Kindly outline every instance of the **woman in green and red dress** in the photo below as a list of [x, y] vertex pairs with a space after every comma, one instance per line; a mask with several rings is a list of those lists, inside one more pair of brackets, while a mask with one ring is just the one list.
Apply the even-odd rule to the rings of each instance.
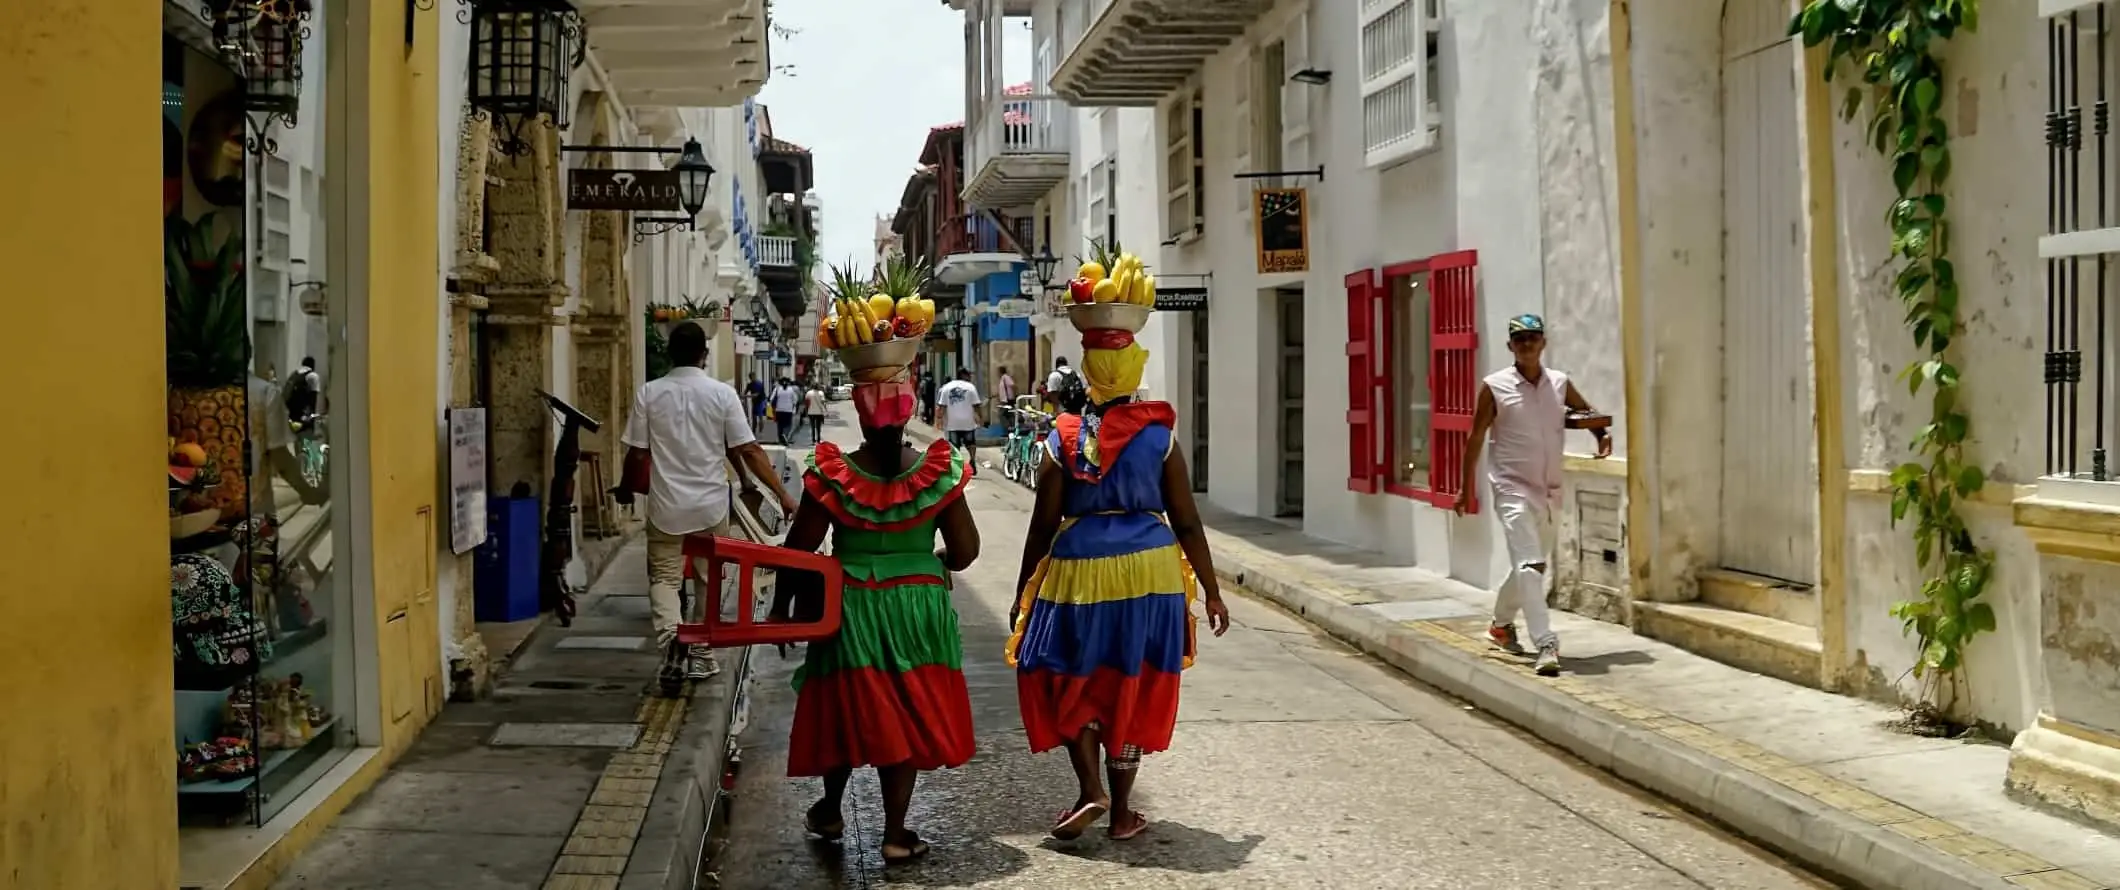
[[886, 813], [882, 852], [887, 864], [919, 859], [929, 846], [904, 824], [919, 772], [965, 765], [975, 752], [970, 701], [961, 668], [962, 644], [948, 574], [966, 569], [978, 555], [979, 537], [963, 494], [973, 471], [963, 455], [940, 441], [923, 452], [906, 446], [903, 431], [914, 410], [915, 394], [911, 381], [857, 385], [853, 394], [865, 441], [850, 453], [829, 442], [818, 444], [804, 477], [805, 492], [783, 546], [814, 552], [831, 533], [834, 555], [844, 570], [842, 625], [836, 637], [809, 645], [796, 679], [798, 699], [791, 736], [788, 775], [795, 777], [822, 776], [826, 794], [806, 812], [806, 829], [827, 841], [843, 837], [842, 798], [853, 769], [872, 766], [878, 773]]

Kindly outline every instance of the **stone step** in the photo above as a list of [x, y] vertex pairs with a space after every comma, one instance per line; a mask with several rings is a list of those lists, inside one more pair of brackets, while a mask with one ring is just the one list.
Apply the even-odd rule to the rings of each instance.
[[1818, 627], [1818, 604], [1815, 589], [1809, 586], [1729, 569], [1713, 569], [1701, 573], [1698, 578], [1699, 602], [1813, 628]]
[[1635, 603], [1636, 632], [1670, 643], [1724, 664], [1813, 688], [1820, 688], [1822, 649], [1815, 629], [1792, 622], [1706, 603]]

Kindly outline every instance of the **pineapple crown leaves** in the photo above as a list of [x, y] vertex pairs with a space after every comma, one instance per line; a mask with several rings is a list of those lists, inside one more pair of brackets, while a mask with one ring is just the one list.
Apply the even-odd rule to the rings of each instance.
[[920, 296], [931, 281], [931, 270], [924, 264], [899, 255], [890, 255], [883, 263], [880, 276], [876, 284], [879, 292], [896, 300]]
[[838, 299], [866, 299], [871, 290], [870, 282], [858, 273], [859, 265], [850, 257], [845, 264], [829, 264], [831, 280], [826, 286], [829, 293]]
[[1094, 262], [1109, 270], [1115, 266], [1122, 252], [1116, 241], [1093, 237], [1089, 239], [1089, 254], [1086, 260], [1079, 254], [1076, 258], [1078, 266], [1087, 262]]
[[216, 212], [203, 215], [194, 223], [172, 216], [165, 224], [165, 330], [169, 381], [174, 386], [205, 388], [242, 385], [249, 360], [247, 297], [242, 266], [243, 243], [239, 232]]

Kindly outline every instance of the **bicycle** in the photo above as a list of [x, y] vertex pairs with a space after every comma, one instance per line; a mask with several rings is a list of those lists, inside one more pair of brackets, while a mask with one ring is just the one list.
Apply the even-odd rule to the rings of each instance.
[[1011, 417], [1009, 433], [1004, 444], [1004, 476], [1014, 482], [1029, 487], [1035, 484], [1040, 457], [1039, 447], [1051, 417], [1027, 405], [1032, 397], [1020, 397], [1017, 405], [1002, 409]]

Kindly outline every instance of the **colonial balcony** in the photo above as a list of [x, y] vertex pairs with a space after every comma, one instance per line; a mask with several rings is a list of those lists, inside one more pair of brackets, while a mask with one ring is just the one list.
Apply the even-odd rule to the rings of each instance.
[[1010, 272], [1022, 261], [1030, 236], [1032, 219], [1026, 218], [1014, 221], [1006, 231], [985, 214], [972, 214], [953, 218], [945, 222], [939, 233], [938, 248], [939, 259], [934, 270], [935, 278], [944, 285], [964, 286], [992, 274]]
[[1249, 26], [1274, 5], [1272, 0], [1062, 0], [1063, 4], [1087, 6], [1086, 18], [1091, 23], [1054, 71], [1051, 90], [1077, 106], [1151, 106], [1185, 84], [1208, 58], [1244, 34]]
[[777, 195], [799, 195], [809, 192], [814, 186], [812, 153], [805, 147], [769, 135], [763, 139], [757, 159], [767, 194]]
[[761, 235], [756, 238], [761, 267], [778, 268], [791, 268], [797, 266], [797, 238], [785, 236]]
[[735, 105], [758, 93], [769, 73], [765, 0], [577, 0], [585, 23], [590, 54], [604, 69], [620, 101], [634, 107], [722, 107]]
[[1067, 181], [1074, 136], [1071, 125], [1073, 113], [1057, 96], [1033, 94], [1027, 83], [993, 98], [982, 108], [976, 108], [967, 125], [967, 169], [971, 172], [962, 195], [971, 207], [1006, 211], [1030, 207], [1056, 186]]

